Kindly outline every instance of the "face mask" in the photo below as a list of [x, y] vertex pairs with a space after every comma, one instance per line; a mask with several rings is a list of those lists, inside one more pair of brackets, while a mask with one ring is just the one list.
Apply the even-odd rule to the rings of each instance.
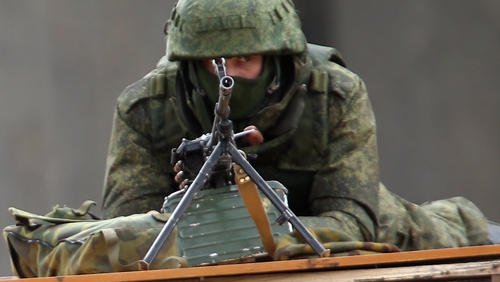
[[[263, 73], [258, 77], [254, 79], [247, 79], [240, 77], [233, 77], [235, 83], [229, 104], [230, 108], [229, 118], [236, 120], [248, 117], [260, 110], [266, 98], [268, 89], [275, 76], [276, 68], [275, 64], [271, 57], [266, 57], [264, 61]], [[196, 61], [194, 64], [199, 87], [203, 90], [211, 104], [212, 109], [219, 98], [219, 80], [217, 76], [206, 69], [203, 65], [201, 61]]]

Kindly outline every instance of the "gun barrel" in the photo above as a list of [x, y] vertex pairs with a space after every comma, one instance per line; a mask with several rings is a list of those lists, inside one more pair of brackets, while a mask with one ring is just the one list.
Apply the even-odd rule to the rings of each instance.
[[228, 76], [225, 76], [220, 79], [219, 90], [219, 98], [216, 111], [217, 116], [218, 114], [222, 119], [227, 119], [229, 115], [229, 103], [231, 96], [232, 90], [234, 85], [234, 81], [232, 77]]

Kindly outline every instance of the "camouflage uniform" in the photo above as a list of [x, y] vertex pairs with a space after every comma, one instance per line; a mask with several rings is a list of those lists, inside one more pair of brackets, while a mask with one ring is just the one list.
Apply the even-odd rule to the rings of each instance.
[[[293, 44], [287, 47], [277, 47], [281, 56], [288, 58], [291, 79], [280, 95], [280, 99], [273, 103], [268, 102], [265, 107], [248, 119], [235, 121], [236, 127], [240, 129], [249, 124], [255, 125], [264, 134], [265, 142], [255, 146], [248, 146], [243, 139], [237, 146], [247, 153], [257, 153], [258, 159], [249, 161], [264, 179], [281, 181], [289, 190], [289, 207], [309, 225], [332, 228], [348, 235], [352, 240], [391, 243], [405, 250], [427, 249], [485, 244], [488, 238], [487, 221], [477, 208], [464, 198], [455, 198], [417, 206], [390, 193], [379, 181], [379, 176], [375, 120], [364, 83], [357, 75], [346, 69], [340, 56], [334, 49], [309, 44], [305, 47], [305, 39], [298, 38], [288, 29], [281, 36], [290, 36]], [[213, 57], [207, 52], [193, 58], [184, 48], [176, 49], [169, 34], [167, 58], [178, 62], [162, 59], [155, 70], [127, 88], [119, 97], [115, 114], [108, 158], [103, 203], [104, 216], [108, 218], [160, 209], [165, 196], [177, 190], [170, 158], [171, 149], [178, 146], [183, 138], [193, 139], [204, 133], [210, 132], [213, 114], [193, 90], [185, 88], [182, 74], [184, 58], [196, 59]], [[210, 50], [224, 45], [198, 40], [194, 31], [186, 44], [198, 50]], [[291, 1], [275, 0], [280, 3], [277, 15], [295, 14]], [[243, 39], [254, 35], [231, 34], [232, 29], [218, 29], [218, 37]], [[170, 25], [182, 26], [186, 34], [192, 33], [174, 9]], [[229, 56], [277, 52], [255, 52], [243, 48], [236, 53], [231, 49], [220, 51]], [[238, 21], [237, 25], [253, 24], [252, 18]], [[203, 32], [204, 25], [193, 25]], [[213, 4], [202, 9], [215, 9]], [[216, 23], [204, 23], [210, 27]], [[217, 11], [209, 11], [210, 16]], [[200, 48], [204, 43], [208, 48]], [[303, 52], [292, 52], [298, 49]]]

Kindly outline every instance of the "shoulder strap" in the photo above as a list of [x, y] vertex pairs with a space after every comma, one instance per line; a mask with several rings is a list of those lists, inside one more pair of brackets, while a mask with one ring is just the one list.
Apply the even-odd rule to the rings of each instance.
[[175, 92], [175, 87], [174, 83], [168, 83], [168, 81], [175, 81], [175, 77], [177, 73], [178, 67], [178, 63], [168, 61], [165, 56], [158, 62], [156, 71], [152, 74], [150, 87], [150, 91], [149, 96], [152, 98], [160, 98], [165, 96], [172, 97]]
[[[178, 63], [168, 61], [164, 56], [158, 64], [158, 69], [155, 71], [150, 80], [149, 95], [151, 128], [151, 132], [153, 145], [157, 152], [163, 154], [169, 154], [170, 147], [179, 145], [170, 143], [178, 139], [171, 135], [173, 130], [178, 135], [182, 137], [187, 132], [187, 128], [179, 117], [177, 112], [175, 83], [178, 67]], [[165, 138], [168, 133], [169, 138]]]
[[256, 225], [266, 252], [272, 257], [276, 249], [276, 244], [273, 236], [268, 217], [264, 208], [258, 191], [255, 183], [238, 164], [234, 164], [235, 181], [238, 187], [244, 203], [249, 213]]
[[332, 62], [344, 67], [346, 66], [340, 54], [335, 48], [311, 44], [308, 44], [308, 51], [314, 66], [311, 71], [309, 86], [309, 90], [312, 94], [307, 97], [310, 99], [312, 118], [314, 121], [312, 134], [314, 137], [312, 144], [314, 149], [321, 155], [327, 149], [328, 139], [328, 130], [324, 130], [328, 127], [328, 93], [330, 89], [331, 80], [329, 66], [328, 62]]

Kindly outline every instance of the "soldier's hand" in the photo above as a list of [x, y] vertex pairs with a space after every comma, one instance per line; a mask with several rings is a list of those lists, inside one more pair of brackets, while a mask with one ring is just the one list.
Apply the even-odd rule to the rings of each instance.
[[246, 135], [245, 136], [245, 137], [251, 147], [252, 146], [257, 145], [262, 143], [264, 140], [262, 133], [259, 131], [257, 127], [253, 125], [248, 125], [250, 126], [245, 127], [243, 131], [248, 131], [252, 130], [254, 131]]
[[173, 169], [174, 171], [174, 172], [178, 173], [182, 171], [184, 167], [183, 162], [184, 161], [180, 160], [176, 162]]
[[179, 190], [185, 189], [187, 185], [189, 185], [190, 180], [188, 179], [186, 174], [190, 174], [183, 171], [186, 169], [182, 160], [180, 160], [175, 164], [173, 169], [176, 174], [174, 178], [174, 181], [179, 184], [178, 189], [179, 187]]
[[185, 189], [191, 184], [192, 180], [185, 178], [184, 173], [183, 171], [180, 171], [175, 175], [174, 180], [175, 182], [179, 184], [178, 189], [181, 190]]

